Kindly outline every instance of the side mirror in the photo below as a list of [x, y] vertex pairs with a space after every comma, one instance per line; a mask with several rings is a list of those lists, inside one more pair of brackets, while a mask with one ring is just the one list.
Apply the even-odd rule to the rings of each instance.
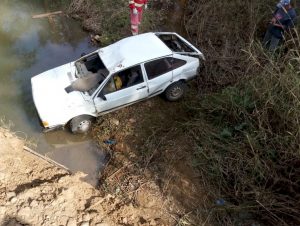
[[103, 93], [102, 90], [99, 95], [99, 97], [105, 101], [107, 100], [107, 99]]

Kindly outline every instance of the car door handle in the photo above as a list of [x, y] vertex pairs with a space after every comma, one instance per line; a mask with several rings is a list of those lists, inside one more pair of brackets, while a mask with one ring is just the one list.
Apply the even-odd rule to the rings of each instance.
[[136, 89], [137, 90], [138, 90], [146, 88], [148, 86], [143, 86]]

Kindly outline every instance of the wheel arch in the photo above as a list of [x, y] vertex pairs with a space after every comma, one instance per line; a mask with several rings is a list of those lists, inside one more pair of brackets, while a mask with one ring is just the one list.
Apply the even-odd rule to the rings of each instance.
[[84, 112], [79, 114], [74, 114], [70, 117], [67, 118], [69, 118], [65, 124], [64, 126], [68, 126], [73, 118], [81, 116], [86, 116], [90, 117], [94, 120], [98, 117], [94, 115], [89, 113]]

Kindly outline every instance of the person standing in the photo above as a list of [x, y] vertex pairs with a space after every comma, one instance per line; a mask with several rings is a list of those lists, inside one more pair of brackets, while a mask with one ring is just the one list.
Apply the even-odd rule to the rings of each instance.
[[147, 4], [148, 0], [130, 0], [129, 3], [130, 12], [131, 22], [131, 31], [133, 35], [137, 35], [139, 32], [139, 26], [142, 20], [143, 10], [144, 5], [146, 10], [147, 8]]
[[284, 33], [294, 26], [295, 20], [297, 15], [295, 10], [292, 6], [291, 4], [291, 0], [280, 0], [280, 1], [277, 5], [275, 10], [273, 14], [273, 18], [271, 20], [263, 41], [263, 46], [271, 51], [275, 51], [278, 46], [279, 42], [284, 39]]

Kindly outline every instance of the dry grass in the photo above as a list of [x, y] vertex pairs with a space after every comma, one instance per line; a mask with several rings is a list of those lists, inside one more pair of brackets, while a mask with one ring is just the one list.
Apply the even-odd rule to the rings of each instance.
[[[82, 20], [82, 25], [84, 29], [100, 36], [100, 45], [107, 45], [122, 38], [127, 37], [131, 35], [130, 26], [130, 16], [128, 4], [128, 0], [120, 0], [116, 1], [106, 0], [72, 0], [68, 12], [73, 17]], [[148, 10], [143, 13], [143, 22], [140, 28], [140, 32], [147, 32], [159, 29], [165, 22], [167, 10], [173, 2], [169, 0], [165, 0], [163, 1], [150, 1]]]
[[300, 225], [300, 154], [299, 150], [300, 140], [300, 85], [300, 53], [299, 39], [295, 31], [276, 54], [266, 53], [257, 41], [262, 36], [268, 11], [267, 3], [262, 5], [260, 1], [243, 1], [231, 0], [226, 3], [214, 1], [207, 5], [202, 1], [191, 1], [191, 15], [186, 18], [187, 32], [194, 40], [198, 44], [204, 48], [208, 60], [203, 77], [198, 82], [198, 87], [201, 93], [203, 88], [230, 86], [214, 94], [209, 94], [195, 99], [187, 104], [191, 118], [185, 123], [186, 129], [194, 139], [195, 143], [193, 166], [201, 173], [206, 175], [206, 179], [210, 185], [212, 196], [225, 199], [225, 204], [211, 209], [213, 215], [222, 225], [243, 224], [250, 224], [255, 220], [268, 225]]
[[[299, 208], [300, 178], [299, 130], [300, 104], [299, 52], [292, 49], [300, 49], [297, 39], [290, 41], [274, 57], [264, 52], [258, 42], [263, 35], [274, 4], [272, 0], [263, 1], [257, 0], [249, 1], [229, 0], [225, 3], [221, 1], [188, 0], [184, 21], [186, 32], [190, 40], [202, 49], [207, 59], [205, 70], [197, 81], [197, 91], [193, 90], [191, 101], [186, 98], [186, 107], [180, 106], [176, 109], [186, 110], [183, 114], [177, 113], [178, 118], [168, 115], [167, 111], [159, 114], [172, 119], [171, 122], [160, 121], [156, 110], [160, 103], [152, 106], [153, 114], [145, 114], [144, 109], [150, 110], [149, 106], [142, 107], [140, 113], [133, 110], [128, 112], [119, 126], [113, 129], [107, 116], [107, 122], [96, 127], [95, 135], [99, 140], [116, 139], [120, 143], [129, 143], [128, 151], [121, 145], [114, 150], [110, 164], [102, 178], [107, 180], [103, 185], [108, 191], [133, 195], [137, 190], [146, 188], [149, 181], [161, 186], [162, 194], [167, 194], [170, 190], [169, 182], [177, 178], [167, 172], [177, 170], [179, 161], [183, 159], [184, 164], [190, 164], [198, 174], [197, 180], [201, 179], [209, 194], [210, 200], [198, 200], [197, 204], [190, 205], [190, 209], [175, 217], [178, 225], [204, 225], [212, 222], [221, 225], [250, 225], [257, 222], [272, 225], [291, 225], [300, 224]], [[105, 14], [99, 16], [99, 24], [91, 19], [89, 24], [97, 24], [91, 30], [103, 32], [97, 29], [104, 28], [121, 15], [114, 12], [103, 25], [101, 20]], [[147, 116], [139, 119], [139, 126], [127, 127], [129, 118], [137, 115]], [[221, 198], [225, 200], [225, 204], [217, 205], [211, 202]], [[75, 0], [75, 2], [88, 6], [88, 0]], [[74, 5], [74, 12], [80, 15], [83, 6], [78, 8]], [[200, 96], [199, 93], [218, 90], [218, 92]], [[182, 151], [185, 142], [194, 147]], [[129, 184], [134, 186], [133, 194], [128, 190]], [[122, 113], [118, 113], [116, 118], [123, 118]], [[167, 161], [174, 155], [176, 161]], [[172, 126], [172, 130], [167, 129], [166, 124]], [[168, 153], [168, 149], [178, 150]], [[81, 13], [86, 14], [88, 7]], [[181, 192], [181, 201], [185, 198]], [[130, 139], [123, 139], [119, 134]], [[93, 12], [91, 18], [98, 14]], [[121, 33], [116, 33], [119, 39]], [[100, 4], [100, 0], [94, 0]], [[104, 33], [103, 38], [108, 37]], [[174, 194], [167, 197], [175, 197]], [[187, 140], [182, 141], [181, 137]]]
[[190, 39], [203, 50], [207, 60], [201, 79], [199, 79], [198, 84], [204, 90], [212, 91], [217, 88], [221, 88], [234, 83], [241, 78], [249, 75], [253, 68], [248, 63], [248, 54], [242, 51], [247, 48], [252, 41], [257, 39], [261, 39], [268, 20], [269, 20], [273, 8], [269, 7], [274, 5], [273, 0], [267, 0], [262, 3], [260, 0], [245, 1], [235, 0], [229, 0], [225, 2], [214, 0], [208, 2], [203, 0], [188, 0], [184, 21], [186, 32]]

